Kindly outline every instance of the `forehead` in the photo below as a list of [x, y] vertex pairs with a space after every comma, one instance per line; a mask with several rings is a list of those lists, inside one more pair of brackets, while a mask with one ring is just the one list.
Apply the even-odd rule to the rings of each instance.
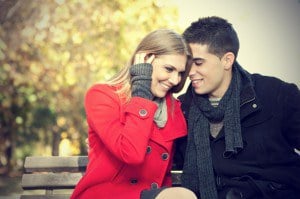
[[169, 55], [162, 55], [158, 56], [155, 60], [158, 64], [162, 65], [171, 66], [175, 68], [180, 71], [185, 70], [186, 60], [187, 62], [187, 57], [185, 55], [177, 54], [171, 54]]
[[208, 45], [205, 44], [205, 45], [200, 44], [196, 43], [192, 43], [188, 44], [190, 45], [192, 52], [194, 58], [205, 57], [205, 55], [211, 54], [208, 51]]

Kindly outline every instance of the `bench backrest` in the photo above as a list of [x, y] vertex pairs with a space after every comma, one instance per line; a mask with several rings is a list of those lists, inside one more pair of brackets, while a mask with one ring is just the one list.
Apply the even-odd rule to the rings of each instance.
[[[22, 177], [22, 181], [21, 185], [25, 192], [21, 195], [20, 199], [65, 199], [70, 198], [70, 194], [78, 182], [84, 174], [88, 161], [87, 156], [68, 156], [70, 157], [54, 156], [45, 157], [39, 156], [34, 156], [30, 157], [26, 157], [24, 165], [24, 173]], [[173, 186], [180, 186], [180, 181], [181, 171], [172, 171]], [[28, 190], [45, 190], [45, 192], [41, 194], [34, 191], [26, 191]]]

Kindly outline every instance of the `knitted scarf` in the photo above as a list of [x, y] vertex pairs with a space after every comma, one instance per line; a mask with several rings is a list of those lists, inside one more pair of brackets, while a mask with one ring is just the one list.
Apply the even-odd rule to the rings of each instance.
[[222, 157], [229, 158], [243, 149], [243, 145], [241, 133], [240, 116], [240, 97], [241, 75], [249, 77], [249, 73], [245, 72], [238, 64], [233, 67], [233, 76], [230, 85], [228, 89], [220, 101], [218, 107], [213, 107], [210, 102], [207, 95], [198, 95], [191, 91], [193, 98], [189, 109], [188, 122], [188, 140], [183, 170], [182, 185], [192, 190], [200, 195], [201, 199], [217, 199], [218, 197], [215, 181], [210, 144], [210, 122], [220, 122], [223, 120], [225, 136], [225, 141], [226, 147]]
[[164, 98], [158, 98], [153, 101], [158, 105], [158, 109], [156, 111], [154, 116], [154, 120], [157, 125], [159, 128], [163, 128], [166, 124], [168, 118], [167, 113], [167, 108], [166, 99]]

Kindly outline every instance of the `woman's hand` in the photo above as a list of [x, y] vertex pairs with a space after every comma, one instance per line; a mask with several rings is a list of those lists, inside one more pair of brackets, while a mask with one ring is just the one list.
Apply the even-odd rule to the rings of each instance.
[[154, 54], [141, 53], [137, 53], [135, 56], [134, 62], [134, 66], [135, 64], [146, 63], [152, 64], [153, 60], [154, 60], [155, 56]]
[[151, 91], [151, 86], [153, 66], [151, 65], [156, 55], [152, 54], [147, 55], [147, 53], [137, 53], [134, 60], [134, 65], [130, 67], [131, 83], [131, 91], [132, 97], [141, 97], [146, 99], [153, 100], [154, 97]]

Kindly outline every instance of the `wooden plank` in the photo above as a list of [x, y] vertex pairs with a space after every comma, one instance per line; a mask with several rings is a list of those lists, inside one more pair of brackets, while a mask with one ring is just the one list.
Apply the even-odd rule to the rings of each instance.
[[[39, 156], [26, 157], [24, 166], [26, 173], [22, 177], [22, 188], [25, 190], [47, 190], [45, 195], [40, 195], [41, 193], [34, 195], [31, 193], [25, 193], [21, 195], [20, 199], [66, 199], [70, 198], [70, 194], [66, 194], [64, 191], [60, 193], [55, 193], [55, 191], [59, 191], [64, 189], [72, 191], [78, 182], [84, 174], [88, 160], [88, 156], [73, 156], [67, 157], [57, 156], [43, 157]], [[181, 177], [182, 171], [176, 171], [172, 170], [171, 172], [172, 174], [173, 186], [181, 186]], [[53, 189], [53, 195], [51, 194], [52, 192]], [[55, 173], [60, 172], [62, 173]]]
[[[35, 173], [33, 174], [23, 174], [22, 179], [22, 185], [23, 189], [43, 189], [50, 188], [50, 187], [55, 189], [74, 188], [75, 186], [83, 175], [83, 173]], [[181, 184], [181, 179], [182, 171], [171, 171], [172, 175], [172, 181], [173, 186], [180, 186]]]
[[57, 195], [22, 195], [21, 194], [20, 199], [69, 199], [70, 197], [70, 195], [63, 195], [59, 194], [61, 195], [55, 194]]
[[87, 163], [88, 163], [88, 157], [86, 156], [70, 156], [66, 157], [60, 156], [33, 156], [29, 157], [26, 157], [24, 166], [25, 170], [25, 172], [34, 172], [38, 171], [39, 172], [43, 171], [58, 172], [64, 171], [73, 172], [79, 171], [81, 172], [85, 171]]
[[43, 189], [70, 189], [74, 188], [83, 175], [82, 173], [34, 173], [32, 174], [23, 174], [22, 178], [22, 182], [21, 185], [24, 190]]

